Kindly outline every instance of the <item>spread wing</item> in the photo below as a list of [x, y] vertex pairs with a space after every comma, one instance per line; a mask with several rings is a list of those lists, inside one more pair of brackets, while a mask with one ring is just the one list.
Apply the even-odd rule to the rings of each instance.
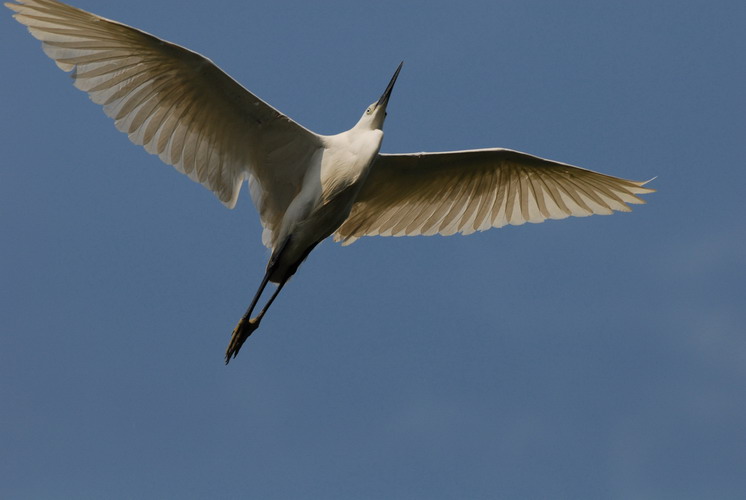
[[15, 11], [15, 19], [27, 26], [32, 35], [42, 41], [44, 51], [63, 71], [71, 71], [75, 86], [88, 94], [132, 141], [214, 192], [221, 201], [231, 208], [235, 205], [243, 180], [250, 180], [252, 197], [265, 229], [264, 244], [273, 245], [272, 231], [278, 227], [285, 210], [300, 188], [306, 167], [321, 146], [320, 138], [259, 99], [201, 55], [136, 29], [51, 0], [18, 0], [4, 5]]
[[587, 216], [593, 214], [610, 214], [614, 211], [630, 211], [628, 204], [645, 203], [638, 195], [655, 191], [644, 187], [644, 183], [613, 177], [565, 164], [506, 149], [486, 149], [467, 151], [389, 155], [381, 154], [376, 160], [348, 218], [335, 234], [335, 240], [348, 244], [363, 236], [396, 236], [468, 234], [508, 224], [519, 225], [528, 222], [537, 223], [549, 219], [561, 219], [571, 216]]

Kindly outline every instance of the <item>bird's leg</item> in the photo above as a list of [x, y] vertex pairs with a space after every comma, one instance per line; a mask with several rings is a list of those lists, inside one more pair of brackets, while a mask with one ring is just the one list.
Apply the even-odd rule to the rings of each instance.
[[250, 305], [243, 316], [234, 329], [226, 352], [225, 359], [227, 365], [231, 359], [236, 357], [243, 344], [250, 335], [257, 329], [262, 318], [273, 301], [289, 278], [289, 276], [282, 280], [267, 303], [256, 318], [251, 318], [251, 315], [269, 281], [270, 277], [275, 269], [281, 253], [286, 248], [290, 238], [288, 237], [270, 259], [263, 279]]
[[287, 282], [289, 278], [286, 278], [278, 284], [276, 289], [272, 295], [258, 315], [252, 320], [256, 322], [257, 326], [283, 287]]
[[242, 345], [258, 326], [258, 322], [251, 319], [251, 315], [269, 280], [271, 270], [268, 268], [258, 289], [250, 305], [243, 316], [234, 329], [226, 352], [225, 359], [226, 365], [233, 356], [234, 359]]
[[[253, 301], [250, 307], [234, 329], [229, 345], [226, 352], [225, 361], [227, 365], [231, 359], [236, 357], [243, 344], [246, 340], [259, 326], [261, 320], [287, 281], [287, 278], [280, 282], [270, 298], [257, 316], [250, 319], [250, 314], [255, 306], [256, 300]], [[257, 293], [256, 299], [260, 295], [267, 283], [266, 277]]]
[[248, 319], [251, 315], [258, 302], [259, 299], [267, 285], [269, 281], [271, 270], [272, 269], [268, 268], [258, 289], [250, 305], [247, 309], [241, 321]]

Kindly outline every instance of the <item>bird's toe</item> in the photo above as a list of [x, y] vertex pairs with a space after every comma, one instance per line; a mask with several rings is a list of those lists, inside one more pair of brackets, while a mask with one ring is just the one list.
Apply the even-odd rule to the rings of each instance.
[[258, 328], [260, 320], [256, 318], [252, 318], [250, 319], [245, 317], [241, 319], [232, 332], [232, 336], [226, 351], [225, 360], [227, 365], [231, 359], [236, 357], [246, 339]]

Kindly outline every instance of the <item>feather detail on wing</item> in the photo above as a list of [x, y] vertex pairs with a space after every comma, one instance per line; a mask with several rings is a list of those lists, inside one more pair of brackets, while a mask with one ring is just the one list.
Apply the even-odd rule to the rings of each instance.
[[520, 225], [526, 222], [538, 223], [548, 219], [561, 219], [571, 216], [586, 216], [594, 214], [610, 214], [614, 211], [630, 211], [628, 204], [645, 203], [638, 195], [653, 192], [645, 183], [622, 179], [506, 149], [484, 149], [453, 152], [379, 155], [373, 166], [348, 218], [335, 234], [335, 240], [348, 244], [363, 236], [398, 236], [467, 234], [509, 224]]
[[273, 245], [272, 232], [279, 227], [282, 215], [299, 190], [305, 173], [303, 168], [321, 146], [320, 137], [299, 125], [255, 96], [201, 55], [141, 31], [52, 0], [20, 0], [4, 4], [14, 11], [16, 20], [27, 26], [32, 35], [42, 41], [44, 51], [63, 71], [71, 71], [75, 86], [88, 94], [132, 141], [208, 188], [229, 208], [235, 206], [243, 180], [250, 179], [252, 198], [264, 224], [267, 244]]

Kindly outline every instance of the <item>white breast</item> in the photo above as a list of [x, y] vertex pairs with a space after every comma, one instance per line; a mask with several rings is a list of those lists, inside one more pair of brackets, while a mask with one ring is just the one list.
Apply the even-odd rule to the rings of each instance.
[[369, 169], [380, 148], [383, 135], [382, 130], [359, 130], [353, 129], [341, 134], [325, 137], [327, 143], [321, 165], [321, 180], [323, 201], [327, 203], [333, 200], [343, 192], [354, 187], [360, 188], [365, 179]]
[[369, 169], [378, 153], [383, 135], [381, 130], [369, 130], [363, 131], [353, 129], [338, 135], [325, 137], [326, 145], [322, 152], [321, 161], [307, 172], [300, 192], [291, 203], [283, 219], [279, 242], [289, 237], [289, 243], [280, 256], [276, 271], [271, 281], [278, 281], [288, 270], [292, 273], [297, 265], [314, 246], [337, 230], [348, 217], [356, 198], [366, 179]]

